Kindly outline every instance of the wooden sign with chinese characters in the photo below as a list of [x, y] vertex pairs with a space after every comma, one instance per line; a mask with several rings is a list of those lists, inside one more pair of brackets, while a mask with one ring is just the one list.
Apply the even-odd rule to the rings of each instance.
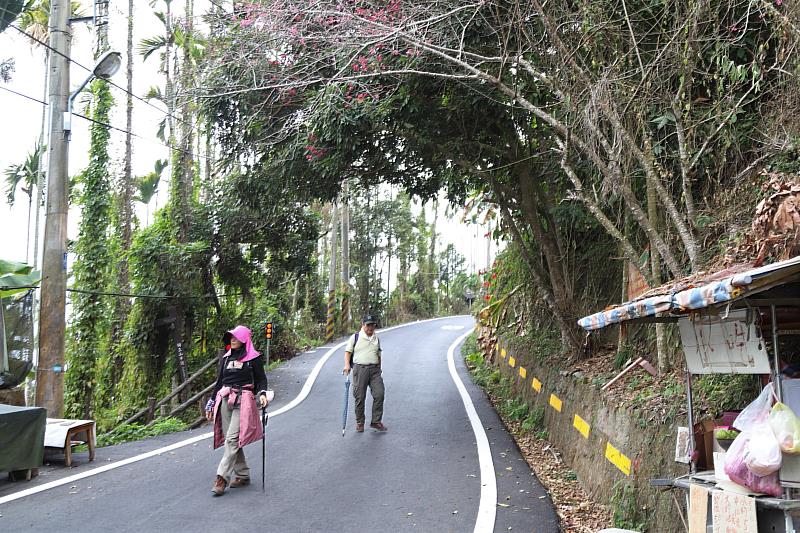
[[754, 499], [746, 496], [725, 491], [713, 491], [712, 496], [712, 509], [713, 533], [757, 533], [756, 503]]
[[708, 504], [708, 489], [694, 484], [690, 486], [688, 524], [689, 533], [706, 533]]

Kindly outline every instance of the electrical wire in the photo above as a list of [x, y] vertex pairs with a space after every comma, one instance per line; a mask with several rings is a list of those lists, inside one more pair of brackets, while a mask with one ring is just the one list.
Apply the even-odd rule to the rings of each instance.
[[138, 134], [126, 129], [117, 127], [112, 125], [92, 118], [77, 112], [73, 112], [74, 115], [97, 125], [121, 132], [146, 141], [151, 143], [156, 144], [189, 156], [213, 161], [213, 158], [202, 154], [192, 152], [176, 147], [164, 142], [151, 139]]
[[[125, 88], [117, 84], [111, 80], [105, 80], [107, 83], [116, 88], [149, 106], [166, 116], [182, 124], [189, 126], [197, 133], [196, 128], [190, 123], [162, 109], [145, 99], [129, 91]], [[93, 72], [93, 70], [67, 55], [55, 49], [48, 44], [32, 35], [14, 24], [10, 24], [9, 26], [56, 54], [66, 59], [70, 62], [84, 69], [88, 72]]]
[[46, 105], [47, 107], [48, 103], [38, 99], [16, 91], [0, 85], [0, 89], [2, 89], [9, 92], [41, 104]]
[[[134, 298], [170, 299], [201, 299], [222, 298], [232, 296], [239, 296], [245, 294], [244, 292], [239, 292], [220, 294], [209, 294], [189, 296], [175, 295], [164, 295], [138, 294], [114, 292], [93, 291], [71, 288], [66, 288], [65, 291], [67, 292], [99, 296], [108, 296]], [[32, 290], [41, 289], [41, 286], [25, 286], [17, 287], [20, 289], [28, 289]]]
[[[81, 118], [95, 124], [130, 135], [148, 142], [157, 145], [200, 159], [210, 160], [213, 161], [213, 158], [206, 155], [192, 152], [173, 146], [168, 143], [146, 137], [125, 129], [117, 127], [112, 125], [92, 118], [77, 112], [73, 111], [73, 115]], [[18, 96], [25, 98], [46, 106], [49, 105], [48, 103], [36, 98], [0, 85], [0, 88]]]

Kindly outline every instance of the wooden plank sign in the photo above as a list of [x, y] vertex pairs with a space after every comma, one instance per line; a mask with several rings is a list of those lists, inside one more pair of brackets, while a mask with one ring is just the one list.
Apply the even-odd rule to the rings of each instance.
[[712, 496], [712, 509], [713, 533], [757, 533], [756, 503], [754, 498], [726, 491], [713, 491]]
[[689, 533], [706, 533], [708, 508], [708, 496], [709, 490], [698, 485], [690, 484], [688, 524]]

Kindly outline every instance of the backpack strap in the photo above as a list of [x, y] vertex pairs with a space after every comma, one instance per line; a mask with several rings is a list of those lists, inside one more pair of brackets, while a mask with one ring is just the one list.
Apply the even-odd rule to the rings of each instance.
[[351, 352], [351, 356], [350, 360], [351, 366], [354, 365], [355, 347], [358, 341], [360, 331], [358, 331], [354, 334], [353, 347], [353, 351]]

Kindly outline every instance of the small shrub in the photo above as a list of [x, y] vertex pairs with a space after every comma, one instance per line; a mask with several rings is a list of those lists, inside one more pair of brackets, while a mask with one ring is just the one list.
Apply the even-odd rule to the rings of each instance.
[[630, 353], [626, 348], [621, 350], [617, 351], [613, 364], [614, 368], [618, 370], [622, 368], [625, 363], [632, 357]]
[[477, 344], [477, 334], [473, 332], [464, 341], [461, 348], [461, 353], [463, 357], [468, 357], [472, 354], [480, 354], [480, 350]]
[[574, 471], [570, 470], [569, 470], [564, 473], [563, 478], [564, 479], [568, 481], [576, 481], [577, 479], [577, 475]]
[[126, 442], [130, 442], [174, 432], [187, 430], [188, 426], [185, 422], [173, 417], [159, 419], [150, 426], [146, 426], [136, 423], [127, 424], [120, 426], [113, 432], [101, 434], [97, 436], [97, 447], [109, 446]]
[[613, 512], [612, 521], [613, 526], [619, 528], [640, 531], [645, 527], [645, 518], [636, 500], [636, 491], [633, 485], [624, 481], [618, 481], [613, 488], [613, 494], [611, 498], [611, 504]]
[[501, 411], [504, 416], [510, 420], [519, 421], [524, 419], [528, 416], [529, 407], [526, 401], [523, 398], [515, 397], [505, 400], [501, 406]]
[[542, 440], [547, 440], [549, 436], [549, 432], [545, 429], [541, 429], [534, 434], [535, 437]]
[[469, 354], [465, 356], [465, 360], [467, 364], [467, 366], [471, 368], [475, 368], [483, 364], [484, 364], [484, 359], [482, 354], [478, 352], [474, 352]]
[[539, 430], [539, 429], [543, 428], [544, 422], [544, 416], [545, 412], [543, 407], [537, 407], [530, 410], [526, 418], [522, 424], [522, 428], [527, 431]]

